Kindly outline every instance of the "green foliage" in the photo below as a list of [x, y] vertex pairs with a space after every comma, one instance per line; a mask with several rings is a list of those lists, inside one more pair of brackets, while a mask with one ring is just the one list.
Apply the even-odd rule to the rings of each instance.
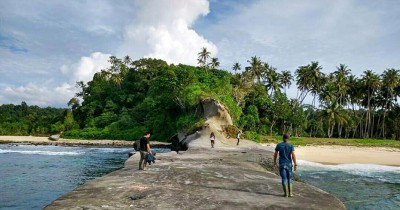
[[178, 118], [176, 123], [177, 129], [182, 129], [179, 131], [187, 133], [191, 133], [202, 127], [203, 123], [204, 125], [204, 120], [202, 120], [200, 121], [199, 117], [192, 115], [183, 115]]
[[261, 141], [261, 135], [254, 131], [246, 131], [245, 133], [244, 131], [243, 138], [254, 141], [258, 143], [262, 142]]
[[224, 131], [228, 138], [236, 138], [238, 133], [239, 133], [239, 129], [235, 126], [233, 125], [229, 125], [225, 127], [224, 130]]
[[121, 140], [129, 140], [133, 141], [138, 139], [138, 137], [142, 136], [145, 131], [146, 133], [146, 128], [142, 127], [135, 127], [135, 128], [124, 130], [115, 130], [106, 128], [102, 129], [96, 128], [87, 128], [79, 130], [75, 130], [65, 131], [61, 136], [62, 138], [73, 139], [100, 139]]
[[[260, 142], [269, 141], [266, 135], [272, 136], [287, 133], [293, 136], [354, 138], [383, 138], [400, 139], [400, 107], [396, 100], [400, 95], [400, 71], [395, 69], [387, 69], [380, 76], [369, 69], [358, 79], [345, 64], [340, 64], [334, 72], [327, 74], [322, 71], [322, 67], [316, 60], [295, 70], [295, 80], [298, 90], [297, 98], [288, 99], [285, 89], [292, 84], [293, 77], [290, 71], [279, 71], [256, 56], [251, 57], [241, 73], [241, 66], [238, 62], [233, 65], [234, 74], [218, 69], [219, 63], [218, 58], [212, 58], [205, 47], [198, 55], [199, 67], [168, 64], [163, 60], [147, 58], [133, 61], [127, 56], [122, 59], [110, 57], [111, 67], [95, 74], [92, 80], [87, 83], [77, 82], [80, 91], [68, 103], [69, 109], [40, 108], [36, 106], [29, 106], [24, 102], [20, 105], [0, 105], [0, 135], [43, 135], [65, 131], [64, 138], [112, 139], [138, 139], [147, 129], [153, 133], [152, 138], [156, 140], [167, 141], [178, 132], [194, 132], [204, 125], [200, 103], [204, 98], [212, 98], [224, 104], [231, 114], [234, 126], [229, 126], [225, 129], [228, 135], [236, 135], [237, 128], [243, 129], [247, 138]], [[308, 96], [312, 97], [312, 104], [304, 104], [303, 100]]]
[[17, 105], [7, 104], [0, 105], [0, 135], [37, 135], [41, 136], [59, 132], [64, 130], [63, 120], [67, 109], [50, 108], [50, 107], [43, 108], [36, 106], [29, 106], [24, 102], [22, 102], [21, 105]]
[[224, 104], [228, 109], [232, 118], [233, 122], [237, 122], [237, 121], [240, 117], [242, 113], [242, 109], [237, 104], [231, 96], [220, 96], [219, 98], [222, 104]]
[[[63, 136], [67, 138], [83, 138], [112, 139], [117, 137], [116, 132], [118, 131], [123, 133], [139, 127], [144, 131], [149, 130], [153, 133], [152, 138], [161, 141], [168, 141], [178, 132], [193, 132], [201, 128], [204, 124], [199, 107], [200, 101], [205, 98], [211, 97], [226, 105], [235, 120], [240, 118], [241, 109], [234, 100], [232, 96], [231, 74], [222, 70], [212, 69], [205, 71], [201, 68], [184, 65], [168, 65], [164, 61], [155, 59], [143, 59], [127, 63], [120, 59], [113, 57], [111, 61], [111, 67], [95, 74], [94, 79], [86, 84], [80, 82], [81, 91], [76, 95], [82, 97], [82, 104], [77, 105], [77, 100], [71, 100], [69, 104], [73, 107], [74, 118], [79, 124], [81, 130], [66, 131]], [[131, 136], [118, 135], [124, 139]], [[138, 134], [138, 138], [143, 134]]]

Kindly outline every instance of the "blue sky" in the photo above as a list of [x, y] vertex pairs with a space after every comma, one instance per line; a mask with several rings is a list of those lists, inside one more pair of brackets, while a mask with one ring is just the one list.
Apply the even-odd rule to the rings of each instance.
[[[394, 0], [375, 1], [371, 0], [265, 0], [261, 1], [182, 0], [114, 1], [110, 0], [84, 1], [35, 0], [29, 1], [0, 0], [0, 81], [0, 103], [19, 103], [23, 101], [41, 106], [49, 106], [64, 107], [76, 90], [74, 85], [77, 80], [89, 81], [94, 73], [108, 67], [107, 60], [110, 55], [123, 56], [127, 54], [136, 59], [143, 57], [155, 57], [164, 59], [171, 63], [179, 63], [196, 64], [197, 51], [205, 45], [214, 55], [220, 59], [222, 68], [229, 70], [234, 62], [239, 62], [244, 67], [250, 57], [255, 55], [281, 70], [290, 70], [294, 72], [297, 67], [318, 60], [326, 72], [332, 71], [341, 63], [347, 64], [354, 74], [359, 75], [366, 69], [371, 69], [379, 73], [388, 68], [400, 69], [400, 4]], [[289, 97], [296, 97], [296, 90], [293, 86], [288, 92]]]

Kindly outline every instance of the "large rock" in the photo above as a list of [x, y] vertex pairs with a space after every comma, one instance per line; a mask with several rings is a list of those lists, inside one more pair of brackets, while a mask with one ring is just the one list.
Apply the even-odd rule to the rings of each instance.
[[54, 135], [51, 135], [49, 138], [49, 140], [56, 141], [60, 139], [60, 135], [58, 134]]
[[[173, 142], [173, 150], [184, 150], [188, 149], [191, 143], [196, 140], [203, 139], [203, 141], [207, 141], [211, 132], [214, 132], [216, 139], [221, 140], [226, 140], [224, 133], [224, 129], [226, 126], [233, 125], [233, 122], [228, 109], [222, 104], [216, 100], [209, 98], [203, 99], [200, 104], [201, 106], [201, 114], [204, 119], [206, 119], [205, 123], [202, 129], [197, 131], [191, 134], [186, 134], [180, 133], [175, 136]], [[208, 147], [208, 143], [206, 143]]]
[[294, 193], [295, 197], [289, 198], [282, 197], [282, 190], [280, 177], [268, 171], [259, 164], [263, 159], [272, 158], [273, 152], [260, 149], [238, 148], [235, 145], [235, 149], [217, 150], [198, 148], [191, 148], [183, 154], [179, 154], [172, 152], [158, 154], [156, 163], [149, 166], [147, 171], [138, 171], [137, 166], [140, 156], [139, 154], [133, 155], [126, 163], [124, 168], [97, 179], [88, 182], [58, 199], [44, 209], [48, 210], [59, 209], [231, 209], [340, 209], [346, 209], [340, 200], [325, 192], [301, 182], [294, 182]]

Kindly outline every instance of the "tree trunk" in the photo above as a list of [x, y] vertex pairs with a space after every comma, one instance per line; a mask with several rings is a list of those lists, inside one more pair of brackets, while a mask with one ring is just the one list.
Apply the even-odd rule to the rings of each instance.
[[275, 121], [272, 121], [270, 129], [270, 136], [272, 136], [273, 127], [275, 123]]
[[368, 103], [367, 107], [368, 111], [367, 112], [365, 125], [364, 138], [368, 138], [369, 137], [370, 129], [370, 121], [371, 123], [370, 114], [371, 110], [370, 101], [370, 90], [368, 87]]
[[328, 138], [330, 138], [330, 134], [331, 124], [331, 120], [328, 120], [328, 134], [327, 132]]

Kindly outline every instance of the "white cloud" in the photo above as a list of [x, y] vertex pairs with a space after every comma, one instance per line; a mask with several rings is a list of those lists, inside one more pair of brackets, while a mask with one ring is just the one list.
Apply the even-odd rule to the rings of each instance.
[[306, 64], [317, 59], [324, 67], [324, 71], [332, 71], [341, 63], [346, 63], [351, 68], [359, 73], [368, 68], [383, 70], [382, 65], [375, 64], [385, 64], [377, 60], [382, 47], [388, 44], [384, 37], [386, 32], [383, 11], [372, 4], [362, 4], [357, 1], [339, 0], [335, 1], [323, 0], [305, 0], [301, 2], [290, 0], [283, 0], [279, 1], [257, 1], [244, 7], [237, 8], [234, 12], [225, 15], [203, 30], [218, 47], [221, 52], [220, 57], [221, 63], [229, 68], [235, 62], [243, 63], [252, 56], [256, 55], [282, 70], [295, 70], [298, 66]]
[[201, 16], [206, 16], [209, 12], [209, 2], [206, 0], [185, 0], [163, 1], [150, 0], [146, 1], [137, 1], [138, 12], [137, 17], [126, 28], [124, 36], [124, 41], [119, 50], [119, 55], [130, 55], [134, 58], [147, 57], [159, 58], [171, 63], [181, 63], [197, 65], [197, 54], [203, 46], [211, 52], [214, 57], [217, 53], [217, 48], [214, 44], [198, 34], [191, 28], [196, 20]]
[[8, 102], [0, 101], [0, 103], [13, 103], [18, 104], [22, 101], [26, 102], [30, 105], [47, 106], [51, 106], [66, 107], [68, 100], [73, 97], [76, 91], [76, 88], [67, 83], [64, 83], [58, 86], [53, 89], [51, 87], [51, 82], [45, 82], [41, 83], [29, 83], [23, 86], [13, 87], [8, 86], [2, 88], [2, 98], [6, 98]]
[[[0, 103], [12, 103], [19, 104], [22, 100], [32, 105], [66, 107], [67, 103], [75, 94], [78, 90], [75, 86], [75, 81], [82, 81], [87, 82], [92, 80], [94, 74], [110, 66], [108, 60], [111, 55], [109, 54], [104, 54], [100, 52], [96, 52], [87, 57], [83, 57], [76, 63], [69, 66], [65, 65], [61, 66], [60, 70], [65, 76], [65, 82], [59, 84], [52, 79], [40, 82], [29, 82], [28, 84], [19, 86], [1, 85], [4, 87], [0, 87], [2, 94], [0, 98]], [[2, 101], [6, 99], [8, 101]]]
[[77, 81], [82, 81], [87, 82], [93, 79], [94, 74], [110, 67], [110, 63], [108, 61], [111, 54], [106, 54], [99, 52], [94, 52], [89, 56], [85, 56], [81, 57], [79, 61], [76, 63], [69, 65], [63, 65], [60, 67], [60, 71], [68, 77], [70, 82], [74, 83]]

